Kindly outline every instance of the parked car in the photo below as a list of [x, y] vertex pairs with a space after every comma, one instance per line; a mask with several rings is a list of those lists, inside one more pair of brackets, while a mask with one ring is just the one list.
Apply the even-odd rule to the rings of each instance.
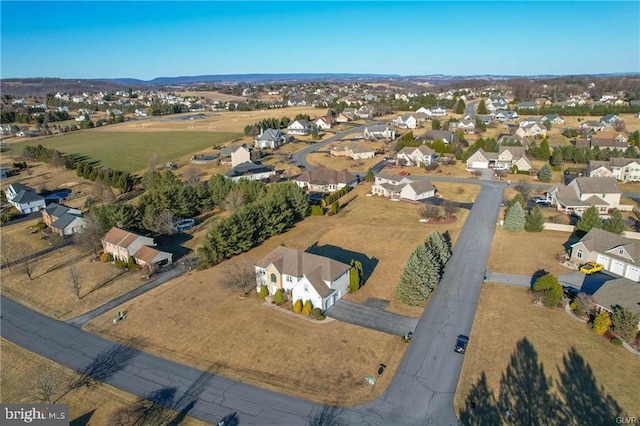
[[573, 287], [569, 286], [563, 286], [563, 292], [565, 297], [569, 299], [573, 300], [578, 293], [579, 293], [579, 290]]
[[398, 173], [402, 176], [409, 176], [410, 174], [410, 173], [406, 171], [402, 171]]
[[466, 348], [469, 341], [468, 337], [463, 335], [459, 335], [457, 338], [456, 343], [454, 349], [454, 351], [458, 353], [463, 354], [466, 352]]
[[604, 265], [596, 263], [597, 262], [588, 262], [580, 268], [580, 272], [585, 273], [583, 274], [589, 275], [603, 270], [604, 269]]

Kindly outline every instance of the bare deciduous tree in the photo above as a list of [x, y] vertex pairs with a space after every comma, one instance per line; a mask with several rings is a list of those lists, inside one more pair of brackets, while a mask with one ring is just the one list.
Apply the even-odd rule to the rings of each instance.
[[34, 270], [33, 254], [33, 250], [31, 246], [24, 241], [16, 241], [13, 245], [12, 251], [20, 269], [28, 276], [29, 280], [33, 279], [32, 275]]
[[231, 190], [227, 195], [225, 199], [225, 210], [232, 212], [241, 207], [245, 204], [244, 197], [240, 191], [236, 190]]
[[13, 255], [12, 250], [13, 252], [13, 245], [12, 241], [5, 237], [0, 237], [0, 250], [3, 262], [8, 271], [11, 271], [10, 266], [11, 258]]
[[85, 217], [85, 225], [83, 228], [82, 232], [74, 234], [75, 243], [82, 248], [92, 253], [97, 256], [103, 234], [102, 230], [96, 219], [89, 215]]
[[69, 279], [77, 299], [80, 300], [81, 298], [80, 294], [81, 288], [80, 277], [79, 272], [76, 266], [75, 259], [71, 256], [68, 261], [69, 271]]
[[458, 207], [457, 203], [454, 202], [449, 200], [445, 200], [442, 205], [446, 216], [447, 217], [449, 217], [459, 211], [459, 207]]
[[52, 365], [48, 365], [38, 368], [29, 383], [24, 383], [27, 388], [28, 397], [34, 401], [51, 404], [55, 401], [58, 394], [62, 393], [63, 385], [63, 375], [61, 370]]
[[185, 169], [183, 173], [183, 180], [185, 184], [192, 185], [196, 184], [200, 182], [203, 174], [199, 169], [193, 166], [190, 166]]
[[54, 150], [50, 160], [50, 164], [55, 167], [56, 171], [57, 171], [61, 170], [59, 169], [65, 166], [65, 163], [64, 159], [57, 150]]
[[172, 235], [174, 234], [174, 227], [175, 215], [173, 211], [169, 209], [164, 209], [157, 217], [156, 223], [155, 225], [156, 231], [163, 234]]
[[92, 186], [91, 193], [93, 200], [98, 202], [102, 202], [106, 204], [111, 204], [115, 202], [115, 195], [112, 188], [100, 180], [96, 180]]
[[471, 173], [474, 178], [477, 178], [481, 176], [482, 172], [481, 170], [477, 169], [472, 169], [470, 173]]
[[441, 216], [440, 208], [439, 207], [431, 204], [425, 204], [420, 207], [420, 208], [418, 212], [420, 216], [421, 217], [425, 219], [435, 219]]
[[227, 286], [233, 288], [240, 289], [244, 295], [248, 294], [256, 285], [256, 274], [255, 267], [249, 262], [235, 261], [237, 262], [231, 262], [224, 268], [223, 272], [222, 283]]
[[514, 189], [520, 193], [524, 199], [524, 201], [529, 200], [532, 190], [532, 188], [530, 184], [523, 180], [520, 180], [514, 187]]
[[57, 250], [59, 252], [65, 240], [65, 238], [61, 235], [55, 232], [51, 232], [49, 236], [49, 241]]

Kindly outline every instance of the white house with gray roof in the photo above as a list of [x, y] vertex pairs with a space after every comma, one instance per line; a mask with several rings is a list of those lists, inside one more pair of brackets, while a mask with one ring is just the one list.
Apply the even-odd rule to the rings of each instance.
[[311, 133], [313, 126], [310, 122], [306, 120], [300, 119], [301, 120], [296, 120], [288, 126], [287, 133], [291, 135], [307, 135]]
[[255, 139], [254, 144], [256, 148], [266, 149], [267, 148], [276, 149], [284, 144], [290, 140], [280, 129], [270, 129], [272, 128], [261, 131], [260, 135]]
[[409, 114], [405, 114], [398, 116], [394, 121], [395, 125], [401, 128], [414, 129], [418, 128], [417, 127], [418, 120], [413, 115]]
[[[635, 282], [640, 282], [640, 241], [629, 239], [619, 235], [597, 228], [593, 228], [578, 242], [571, 246], [571, 259], [578, 263], [585, 263], [591, 261], [599, 263], [603, 265], [605, 270], [613, 274], [626, 278]], [[640, 284], [638, 284], [636, 296], [636, 302], [640, 302]]]
[[351, 266], [336, 260], [283, 246], [279, 246], [255, 264], [256, 288], [259, 293], [262, 286], [266, 286], [272, 296], [279, 289], [290, 294], [291, 300], [310, 301], [313, 307], [317, 307], [324, 311], [330, 307], [348, 292], [349, 274]]
[[363, 134], [364, 139], [369, 140], [376, 140], [380, 139], [391, 140], [395, 139], [396, 133], [394, 127], [392, 126], [381, 124], [372, 124], [365, 127]]
[[595, 206], [602, 215], [608, 215], [609, 210], [614, 209], [625, 210], [629, 210], [631, 206], [624, 206], [620, 204], [622, 192], [619, 188], [617, 179], [610, 177], [580, 177], [575, 179], [567, 185], [559, 184], [549, 189], [548, 194], [551, 200], [552, 205], [556, 206], [558, 210], [567, 214], [574, 213], [581, 216], [588, 207]]
[[433, 197], [435, 196], [436, 189], [429, 181], [422, 179], [414, 179], [404, 176], [382, 173], [375, 174], [375, 180], [372, 189], [372, 194], [382, 196], [393, 199], [403, 199], [413, 201], [418, 201]]
[[7, 200], [12, 205], [22, 214], [26, 214], [39, 211], [46, 207], [46, 203], [45, 198], [37, 194], [35, 190], [32, 188], [20, 183], [14, 183], [9, 185], [5, 192]]
[[435, 161], [435, 152], [429, 147], [425, 145], [422, 145], [418, 147], [404, 147], [396, 154], [396, 158], [399, 164], [410, 166], [417, 166], [417, 167], [429, 165]]
[[635, 182], [640, 181], [640, 159], [618, 158], [610, 158], [610, 161], [589, 161], [587, 169], [587, 173], [589, 177], [612, 177], [622, 182]]

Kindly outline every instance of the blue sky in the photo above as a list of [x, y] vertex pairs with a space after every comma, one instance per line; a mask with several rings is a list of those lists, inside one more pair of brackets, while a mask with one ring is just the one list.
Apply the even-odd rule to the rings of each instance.
[[125, 77], [147, 79], [164, 76], [261, 73], [375, 73], [409, 75], [442, 74], [468, 75], [479, 74], [531, 75], [536, 74], [578, 74], [640, 71], [640, 2], [518, 2], [514, 1], [488, 2], [429, 1], [421, 2], [267, 2], [39, 2], [2, 0], [1, 5], [1, 78], [32, 77], [88, 78], [112, 78]]

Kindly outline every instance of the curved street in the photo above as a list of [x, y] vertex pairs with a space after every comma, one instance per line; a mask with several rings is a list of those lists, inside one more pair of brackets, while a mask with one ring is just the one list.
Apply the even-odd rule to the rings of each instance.
[[[460, 234], [442, 280], [419, 320], [412, 339], [389, 387], [382, 396], [361, 406], [344, 408], [340, 417], [349, 424], [388, 425], [453, 425], [458, 423], [453, 406], [453, 400], [464, 356], [452, 351], [458, 334], [469, 335], [473, 321], [502, 199], [504, 183], [474, 180], [470, 182], [481, 185], [482, 189]], [[1, 300], [2, 322], [1, 333], [3, 337], [29, 350], [78, 371], [95, 371], [98, 364], [102, 373], [96, 378], [142, 398], [161, 389], [176, 388], [178, 397], [189, 401], [187, 415], [209, 422], [216, 422], [236, 411], [241, 425], [306, 425], [311, 415], [323, 408], [310, 402], [230, 380], [215, 374], [215, 370], [205, 372], [128, 347], [125, 357], [113, 356], [123, 352], [120, 345], [40, 314], [2, 296]], [[303, 156], [344, 135], [355, 132], [356, 128], [308, 147], [294, 160], [299, 164], [306, 163]]]

